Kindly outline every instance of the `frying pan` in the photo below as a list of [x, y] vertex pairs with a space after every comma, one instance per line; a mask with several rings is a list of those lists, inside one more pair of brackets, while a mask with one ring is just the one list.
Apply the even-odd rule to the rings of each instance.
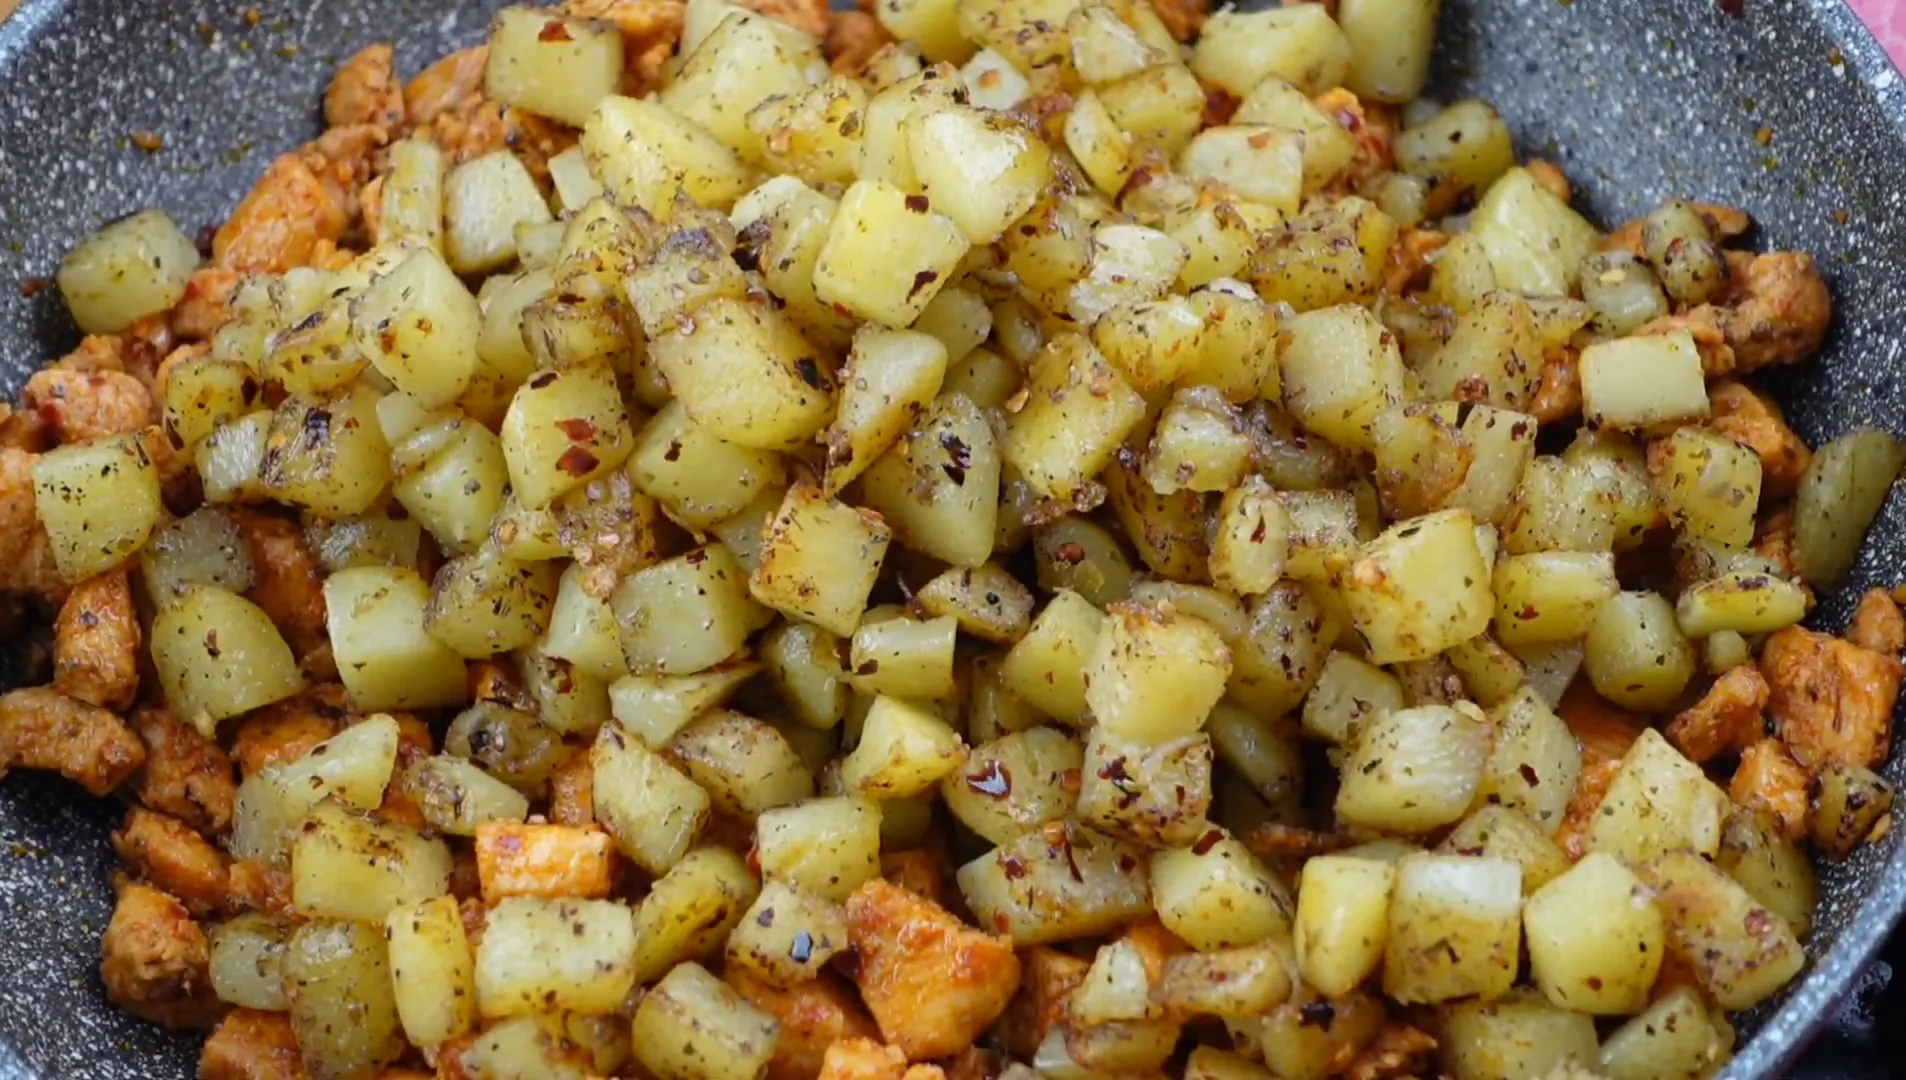
[[[1810, 443], [1870, 422], [1906, 432], [1906, 383], [1894, 374], [1903, 350], [1893, 315], [1906, 308], [1906, 217], [1898, 178], [1906, 175], [1906, 85], [1850, 11], [1833, 0], [1739, 0], [1446, 0], [1436, 94], [1482, 96], [1501, 105], [1525, 151], [1560, 162], [1604, 225], [1632, 217], [1670, 194], [1736, 204], [1754, 214], [1760, 245], [1812, 251], [1830, 280], [1840, 311], [1832, 341], [1818, 363], [1776, 375], [1772, 385]], [[51, 274], [67, 245], [109, 219], [147, 205], [163, 206], [188, 230], [220, 220], [274, 154], [317, 132], [319, 95], [335, 62], [369, 41], [395, 40], [405, 72], [480, 38], [500, 0], [257, 0], [254, 21], [237, 0], [28, 0], [0, 30], [0, 388], [11, 397], [32, 370], [77, 340], [52, 289], [32, 297], [18, 283]], [[0, 1079], [170, 1080], [195, 1075], [197, 1038], [170, 1034], [113, 1010], [97, 980], [98, 937], [110, 915], [108, 835], [120, 808], [89, 800], [56, 778], [16, 774], [0, 784]], [[1742, 1024], [1743, 1045], [1725, 1077], [1784, 1077], [1906, 910], [1906, 858], [1896, 830], [1843, 864], [1823, 866], [1823, 897], [1804, 978]], [[1893, 500], [1847, 588], [1823, 601], [1816, 622], [1841, 628], [1860, 588], [1906, 580], [1906, 500]], [[161, 133], [157, 153], [134, 147], [133, 131]], [[1895, 783], [1906, 781], [1906, 754], [1884, 770]]]

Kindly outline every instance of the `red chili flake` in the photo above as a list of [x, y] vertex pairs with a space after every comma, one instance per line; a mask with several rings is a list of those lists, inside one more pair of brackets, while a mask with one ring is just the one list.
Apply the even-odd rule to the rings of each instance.
[[538, 35], [538, 41], [547, 43], [554, 42], [568, 42], [574, 40], [566, 25], [557, 19], [545, 23]]
[[1744, 928], [1750, 934], [1757, 938], [1764, 935], [1774, 927], [1774, 917], [1769, 911], [1759, 908], [1755, 908], [1746, 915], [1743, 921]]
[[1086, 556], [1085, 548], [1079, 542], [1068, 542], [1061, 545], [1056, 552], [1059, 559], [1070, 565], [1076, 566], [1083, 562]]
[[563, 452], [557, 462], [558, 469], [573, 477], [583, 477], [595, 470], [599, 464], [599, 459], [593, 454], [579, 446], [572, 446]]
[[1200, 837], [1191, 848], [1194, 855], [1202, 856], [1209, 853], [1224, 837], [1223, 831], [1218, 829], [1212, 829]]
[[994, 798], [1003, 798], [1009, 795], [1012, 789], [1011, 775], [1008, 769], [996, 760], [988, 760], [978, 772], [969, 774], [965, 777], [968, 787], [978, 793]]
[[1745, 0], [1718, 0], [1717, 6], [1722, 13], [1732, 18], [1740, 19], [1746, 16]]
[[939, 279], [938, 271], [928, 269], [917, 272], [914, 277], [913, 282], [908, 294], [910, 299]]
[[19, 294], [22, 298], [31, 299], [45, 292], [49, 285], [48, 279], [41, 277], [31, 277], [21, 280], [19, 287]]
[[538, 374], [531, 378], [528, 384], [531, 389], [543, 389], [552, 383], [557, 377], [556, 372], [546, 371]]
[[926, 195], [913, 194], [905, 196], [905, 207], [911, 212], [925, 214], [930, 208], [930, 203]]
[[1025, 878], [1029, 872], [1023, 861], [1009, 856], [1001, 859], [1000, 864], [1004, 876], [1009, 880], [1017, 880]]
[[579, 442], [594, 438], [598, 430], [592, 422], [582, 418], [571, 418], [558, 421], [556, 425], [566, 437], [573, 441]]
[[218, 644], [218, 637], [216, 629], [206, 631], [203, 640], [203, 644], [209, 656], [214, 659], [218, 659], [221, 654]]
[[1518, 766], [1519, 776], [1531, 787], [1539, 786], [1539, 775], [1532, 765], [1523, 763]]

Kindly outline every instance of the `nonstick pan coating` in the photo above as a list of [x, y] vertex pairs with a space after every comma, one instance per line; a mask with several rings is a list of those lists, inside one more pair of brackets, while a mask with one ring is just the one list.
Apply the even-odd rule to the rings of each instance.
[[[1774, 382], [1798, 429], [1813, 443], [1869, 422], [1906, 434], [1906, 385], [1897, 376], [1906, 286], [1906, 86], [1853, 16], [1836, 0], [1744, 0], [1707, 0], [1445, 0], [1441, 96], [1477, 94], [1500, 104], [1525, 151], [1560, 161], [1604, 225], [1637, 214], [1670, 194], [1738, 204], [1754, 214], [1759, 245], [1812, 251], [1828, 276], [1840, 309], [1834, 337], [1821, 360]], [[20, 284], [52, 273], [65, 246], [106, 220], [147, 205], [163, 206], [188, 230], [219, 220], [274, 154], [316, 133], [319, 95], [333, 64], [366, 42], [395, 40], [405, 71], [479, 38], [499, 0], [258, 0], [255, 26], [238, 0], [28, 0], [0, 30], [0, 389], [11, 395], [31, 371], [77, 339], [51, 290], [29, 298]], [[112, 1009], [97, 979], [98, 937], [110, 915], [108, 832], [119, 808], [90, 800], [56, 778], [19, 774], [0, 782], [0, 1079], [174, 1080], [195, 1075], [197, 1037], [170, 1035]], [[1749, 1019], [1729, 1077], [1782, 1077], [1906, 908], [1906, 862], [1895, 831], [1845, 864], [1823, 867], [1823, 900], [1810, 950], [1816, 958], [1796, 988]], [[1877, 526], [1854, 583], [1822, 604], [1817, 623], [1838, 629], [1858, 588], [1906, 580], [1906, 499], [1895, 499]], [[133, 131], [160, 132], [164, 146], [152, 154], [130, 144]], [[1884, 770], [1895, 783], [1906, 781], [1906, 754]]]

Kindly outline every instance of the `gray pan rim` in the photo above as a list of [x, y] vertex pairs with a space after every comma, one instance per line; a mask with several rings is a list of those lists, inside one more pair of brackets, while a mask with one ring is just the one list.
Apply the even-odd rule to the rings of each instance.
[[[1720, 1080], [1782, 1076], [1795, 1064], [1814, 1036], [1829, 1023], [1864, 969], [1876, 956], [1906, 908], [1906, 844], [1898, 844], [1885, 864], [1872, 867], [1868, 896], [1825, 954], [1813, 959], [1804, 977], [1772, 1014], [1761, 1017], [1753, 1036], [1737, 1053]], [[1838, 47], [1848, 68], [1868, 87], [1896, 137], [1906, 141], [1906, 82], [1867, 28], [1842, 0], [1799, 0], [1826, 37]], [[15, 14], [0, 25], [0, 87], [4, 86], [8, 67], [29, 50], [60, 13], [82, 0], [23, 0]], [[39, 1080], [4, 1040], [0, 1040], [0, 1080]], [[1504, 106], [1513, 126], [1516, 119], [1513, 102]], [[1623, 0], [1573, 0], [1578, 3], [1627, 2]], [[1895, 735], [1896, 752], [1906, 737], [1906, 732]]]

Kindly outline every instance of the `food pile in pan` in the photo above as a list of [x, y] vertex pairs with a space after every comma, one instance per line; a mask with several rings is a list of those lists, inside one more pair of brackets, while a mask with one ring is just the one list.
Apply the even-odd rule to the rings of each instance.
[[401, 82], [383, 45], [338, 70], [318, 140], [278, 158], [202, 249], [159, 210], [111, 223], [73, 248], [56, 282], [86, 338], [31, 379], [0, 427], [0, 590], [46, 684], [0, 695], [0, 766], [51, 770], [129, 803], [101, 974], [113, 1000], [155, 1023], [205, 1030], [204, 1080], [636, 1077], [682, 1080], [1653, 1078], [1707, 1076], [1730, 1056], [1729, 1013], [1765, 1001], [1804, 969], [1816, 871], [1886, 829], [1893, 791], [1883, 780], [1906, 623], [1892, 595], [1869, 592], [1843, 636], [1801, 627], [1817, 595], [1846, 579], [1906, 450], [1870, 429], [1809, 448], [1753, 378], [1818, 351], [1832, 304], [1806, 254], [1746, 251], [1740, 210], [1676, 201], [1607, 234], [1577, 212], [1561, 168], [1515, 158], [1508, 124], [1488, 103], [1426, 101], [1434, 0], [1352, 0], [1239, 14], [1137, 0], [884, 0], [865, 13], [707, 0], [573, 0], [565, 9], [505, 9], [487, 42]]

